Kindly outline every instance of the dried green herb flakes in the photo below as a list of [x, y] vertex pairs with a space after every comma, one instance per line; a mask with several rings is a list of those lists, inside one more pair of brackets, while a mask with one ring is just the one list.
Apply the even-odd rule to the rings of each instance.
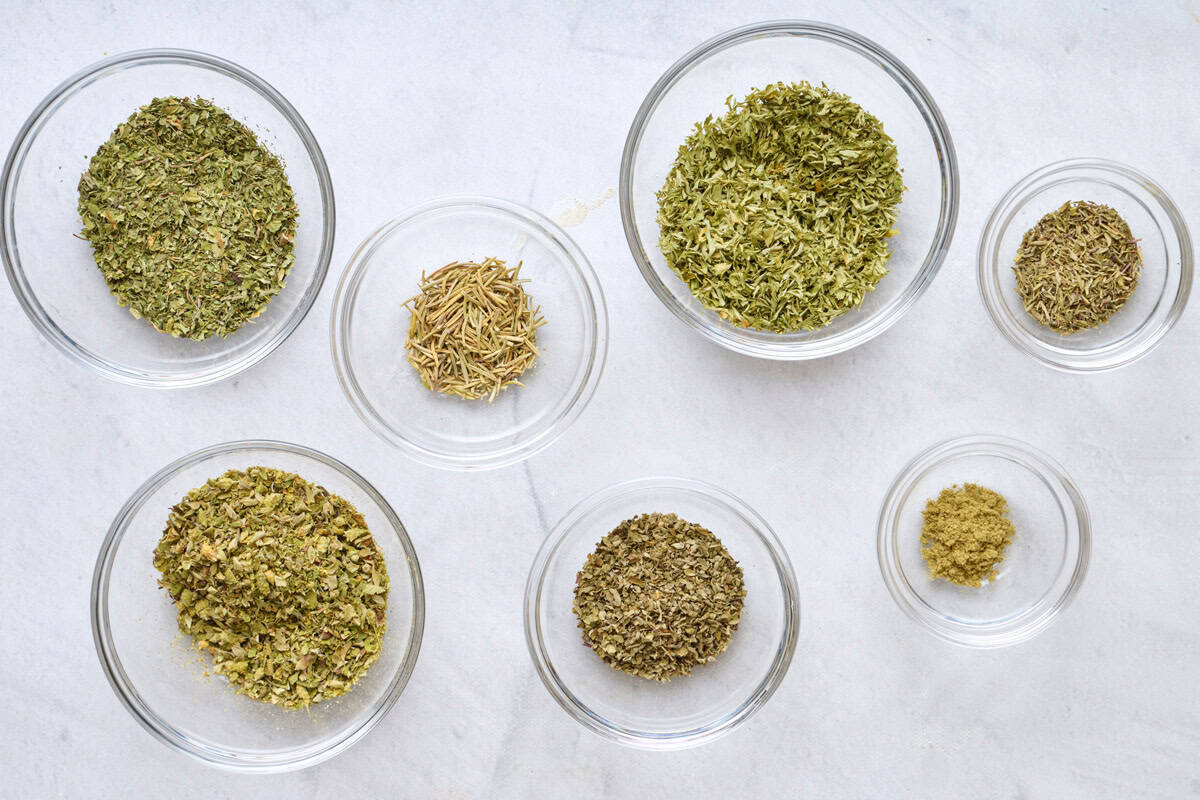
[[1013, 268], [1019, 293], [1026, 311], [1040, 323], [1062, 334], [1070, 334], [1100, 325], [1121, 309], [1136, 289], [1142, 265], [1142, 254], [1129, 226], [1116, 210], [1106, 205], [1081, 201], [1067, 203], [1042, 217], [1023, 237]]
[[739, 100], [727, 99], [728, 111], [722, 118], [705, 118], [683, 144], [658, 196], [659, 246], [671, 269], [683, 279], [700, 302], [734, 324], [782, 333], [821, 328], [860, 303], [884, 275], [903, 185], [894, 144], [880, 122], [845, 95], [804, 83], [774, 83]]
[[282, 163], [262, 145], [250, 129], [207, 100], [169, 97], [155, 99], [120, 125], [94, 155], [80, 181], [78, 209], [83, 225], [82, 235], [91, 243], [95, 260], [117, 302], [164, 333], [198, 340], [231, 334], [260, 313], [281, 288], [294, 261], [297, 209]]
[[636, 676], [661, 681], [689, 674], [695, 666], [713, 661], [727, 646], [740, 621], [745, 593], [742, 570], [713, 533], [673, 514], [649, 513], [626, 520], [601, 540], [577, 577], [573, 609], [586, 644], [611, 666]]
[[242, 694], [293, 710], [346, 693], [378, 657], [386, 627], [388, 577], [384, 559], [362, 517], [349, 502], [296, 475], [267, 467], [252, 467], [245, 471], [231, 470], [187, 494], [174, 508], [155, 552], [154, 565], [162, 573], [159, 583], [176, 602], [179, 630], [193, 637], [198, 648], [211, 654], [215, 672], [224, 675]]

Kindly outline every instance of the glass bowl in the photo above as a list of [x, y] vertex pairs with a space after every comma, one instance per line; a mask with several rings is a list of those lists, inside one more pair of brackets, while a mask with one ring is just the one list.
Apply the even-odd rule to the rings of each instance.
[[[331, 319], [331, 348], [340, 383], [356, 412], [372, 430], [419, 462], [440, 467], [464, 470], [499, 467], [520, 461], [554, 442], [580, 414], [594, 393], [603, 369], [607, 347], [607, 314], [601, 287], [583, 252], [562, 229], [535, 211], [507, 201], [477, 196], [454, 196], [428, 202], [405, 212], [376, 230], [356, 249], [337, 287]], [[425, 389], [404, 348], [411, 313], [402, 305], [419, 291], [421, 276], [454, 261], [480, 261], [490, 256], [521, 267], [526, 289], [547, 323], [536, 332], [540, 356], [533, 368], [520, 377], [525, 386], [507, 386], [494, 399], [466, 400]]]
[[[23, 309], [45, 337], [66, 354], [111, 379], [130, 384], [161, 387], [197, 386], [228, 378], [265, 358], [299, 325], [314, 302], [327, 271], [334, 237], [334, 199], [326, 163], [312, 134], [291, 104], [265, 81], [240, 66], [210, 55], [182, 50], [143, 50], [107, 58], [63, 81], [34, 111], [19, 132], [0, 175], [0, 248], [8, 278]], [[193, 341], [161, 333], [117, 304], [93, 258], [90, 244], [78, 236], [82, 228], [77, 209], [79, 179], [92, 157], [119, 124], [152, 99], [168, 95], [202, 97], [210, 100], [250, 127], [264, 144], [283, 161], [299, 210], [295, 258], [285, 286], [260, 315], [229, 336]]]
[[[886, 586], [901, 609], [943, 640], [984, 649], [1024, 642], [1044, 630], [1074, 597], [1085, 574], [1090, 552], [1089, 513], [1076, 486], [1057, 463], [1031, 446], [1015, 440], [996, 436], [971, 436], [948, 441], [922, 453], [902, 470], [883, 503], [879, 520], [877, 544], [879, 564]], [[1005, 496], [1016, 532], [995, 577], [977, 589], [931, 578], [921, 553], [920, 540], [925, 504], [947, 487], [975, 482]]]
[[[236, 771], [277, 772], [307, 767], [338, 754], [360, 739], [383, 718], [403, 691], [417, 659], [424, 623], [424, 595], [419, 563], [405, 529], [387, 502], [367, 481], [344, 464], [318, 451], [283, 442], [243, 441], [214, 445], [176, 460], [147, 480], [121, 508], [101, 547], [92, 583], [91, 604], [92, 629], [101, 665], [118, 698], [140, 724], [161, 741], [207, 764]], [[385, 557], [389, 575], [388, 624], [379, 658], [347, 694], [314, 704], [306, 710], [290, 711], [237, 694], [222, 676], [209, 677], [210, 662], [177, 627], [175, 607], [157, 581], [159, 574], [151, 561], [171, 508], [189, 491], [228, 470], [260, 465], [292, 472], [350, 501], [361, 513]]]
[[[959, 203], [959, 176], [953, 144], [941, 114], [919, 79], [890, 53], [856, 33], [823, 23], [783, 20], [740, 27], [705, 42], [676, 62], [654, 85], [638, 111], [625, 144], [620, 171], [620, 204], [623, 226], [634, 258], [650, 287], [676, 316], [722, 346], [744, 354], [775, 359], [805, 359], [827, 356], [853, 348], [882, 333], [912, 306], [934, 277], [949, 248]], [[698, 121], [725, 113], [726, 97], [742, 98], [752, 90], [777, 81], [799, 82], [805, 80], [845, 93], [881, 120], [887, 133], [895, 140], [905, 185], [887, 274], [861, 304], [819, 330], [783, 334], [738, 327], [703, 306], [668, 266], [658, 247], [657, 196], [681, 146]]]
[[[711, 741], [742, 723], [765, 704], [781, 682], [792, 659], [800, 623], [798, 592], [791, 564], [778, 538], [758, 514], [724, 490], [701, 482], [677, 478], [648, 478], [617, 484], [588, 497], [571, 510], [550, 533], [534, 560], [525, 591], [525, 631], [528, 648], [542, 681], [559, 705], [586, 728], [624, 745], [648, 749], [679, 749]], [[656, 512], [674, 513], [713, 532], [743, 569], [747, 594], [741, 620], [726, 650], [711, 663], [697, 667], [690, 675], [662, 683], [635, 677], [611, 667], [585, 646], [572, 608], [577, 574], [599, 541], [621, 522], [638, 514]]]
[[[979, 245], [978, 283], [986, 310], [1003, 335], [1021, 351], [1048, 366], [1068, 372], [1099, 372], [1127, 365], [1149, 353], [1175, 324], [1187, 303], [1192, 282], [1193, 248], [1184, 218], [1166, 192], [1146, 176], [1123, 164], [1097, 159], [1075, 159], [1052, 163], [1026, 176], [1001, 198], [988, 220]], [[1144, 263], [1136, 290], [1124, 306], [1106, 324], [1065, 336], [1040, 324], [1024, 310], [1012, 269], [1023, 235], [1043, 217], [1067, 201], [1087, 200], [1111, 206], [1124, 218], [1140, 243]]]

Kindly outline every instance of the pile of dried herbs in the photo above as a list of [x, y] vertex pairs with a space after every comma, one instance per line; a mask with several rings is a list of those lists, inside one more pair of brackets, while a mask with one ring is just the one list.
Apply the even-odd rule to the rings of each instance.
[[160, 584], [176, 602], [178, 628], [212, 656], [214, 669], [247, 696], [294, 710], [346, 693], [378, 657], [386, 627], [388, 576], [384, 559], [359, 512], [344, 499], [285, 471], [255, 466], [245, 471], [231, 470], [187, 494], [170, 512], [168, 524], [155, 550], [154, 564], [161, 574]]
[[519, 278], [521, 263], [511, 269], [501, 259], [487, 258], [481, 263], [453, 262], [422, 278], [419, 293], [404, 303], [411, 313], [408, 336], [405, 342], [409, 363], [417, 370], [426, 389], [467, 399], [493, 398], [508, 385], [523, 385], [518, 378], [534, 365], [541, 352], [537, 349], [537, 329], [546, 323], [524, 290], [526, 280]]
[[1040, 323], [1061, 334], [1070, 334], [1100, 325], [1121, 309], [1136, 289], [1142, 265], [1142, 254], [1129, 226], [1116, 210], [1106, 205], [1081, 201], [1067, 203], [1042, 217], [1035, 226], [1026, 232], [1017, 253], [1014, 270], [1018, 290], [1026, 311]]
[[996, 576], [996, 567], [1004, 558], [1005, 551], [1015, 535], [1015, 527], [1008, 517], [1008, 505], [1003, 495], [971, 482], [944, 489], [937, 498], [928, 501], [923, 512], [923, 525], [920, 542], [923, 556], [929, 569], [931, 578], [940, 578], [959, 585], [977, 587]]
[[713, 661], [727, 646], [740, 621], [745, 593], [742, 570], [713, 533], [673, 514], [649, 513], [624, 521], [600, 541], [578, 575], [573, 608], [585, 643], [612, 667], [640, 677], [661, 681], [689, 674], [695, 666]]
[[781, 333], [821, 328], [860, 303], [884, 275], [903, 187], [895, 145], [878, 120], [844, 94], [805, 83], [774, 83], [739, 100], [727, 99], [728, 112], [718, 119], [706, 118], [684, 142], [658, 196], [659, 246], [671, 269], [685, 282], [700, 302], [734, 324]]
[[168, 97], [154, 99], [119, 126], [93, 157], [79, 184], [78, 210], [96, 262], [117, 302], [164, 333], [197, 340], [230, 334], [259, 313], [280, 290], [293, 263], [298, 210], [282, 164], [247, 127], [207, 100]]

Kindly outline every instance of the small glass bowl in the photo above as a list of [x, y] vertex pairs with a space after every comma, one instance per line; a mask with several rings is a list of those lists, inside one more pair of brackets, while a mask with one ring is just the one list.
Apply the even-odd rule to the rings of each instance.
[[[744, 354], [782, 360], [820, 358], [853, 348], [884, 332], [911, 307], [933, 279], [949, 248], [959, 204], [959, 176], [953, 144], [939, 109], [917, 77], [893, 55], [866, 38], [835, 25], [784, 19], [737, 28], [703, 43], [675, 63], [653, 86], [635, 117], [624, 148], [620, 174], [620, 204], [623, 226], [634, 258], [650, 287], [676, 316], [722, 346]], [[887, 133], [895, 140], [905, 185], [888, 266], [889, 272], [861, 304], [819, 330], [782, 334], [736, 326], [702, 305], [669, 266], [658, 248], [657, 192], [662, 186], [682, 144], [698, 121], [725, 113], [726, 97], [742, 98], [752, 90], [779, 81], [797, 82], [805, 80], [846, 94], [881, 120]]]
[[[166, 744], [210, 765], [242, 772], [279, 772], [309, 767], [340, 753], [362, 738], [384, 717], [403, 691], [417, 660], [424, 624], [424, 596], [420, 566], [404, 527], [384, 498], [360, 475], [328, 455], [298, 445], [269, 441], [239, 441], [212, 446], [174, 461], [145, 482], [122, 507], [100, 548], [92, 584], [91, 615], [95, 643], [103, 670], [119, 699], [141, 725]], [[151, 560], [172, 506], [189, 491], [230, 469], [244, 469], [252, 466], [266, 466], [292, 472], [350, 501], [364, 517], [386, 561], [390, 581], [386, 630], [379, 658], [346, 695], [314, 704], [306, 710], [290, 711], [237, 694], [224, 677], [209, 675], [210, 662], [177, 627], [175, 606], [156, 580], [160, 577]]]
[[[600, 283], [582, 251], [562, 229], [537, 212], [508, 201], [478, 196], [453, 196], [422, 204], [391, 220], [369, 236], [354, 253], [337, 287], [331, 318], [331, 345], [338, 378], [354, 409], [373, 431], [421, 463], [458, 470], [495, 468], [520, 461], [549, 445], [569, 427], [592, 397], [603, 370], [607, 348], [607, 312]], [[541, 355], [534, 367], [520, 377], [525, 386], [507, 386], [494, 399], [467, 400], [427, 390], [408, 361], [405, 343], [411, 314], [403, 303], [419, 292], [421, 276], [454, 261], [481, 261], [487, 257], [500, 258], [513, 267], [520, 262], [526, 290], [546, 321], [536, 334]]]
[[[1163, 189], [1136, 170], [1115, 162], [1096, 159], [1075, 159], [1052, 163], [1026, 176], [1003, 196], [988, 219], [979, 247], [978, 282], [985, 308], [1003, 335], [1020, 350], [1047, 366], [1067, 372], [1101, 372], [1130, 364], [1150, 352], [1176, 323], [1187, 303], [1192, 282], [1193, 248], [1183, 216]], [[1023, 307], [1012, 268], [1023, 236], [1040, 218], [1068, 201], [1084, 200], [1105, 204], [1117, 210], [1140, 241], [1144, 264], [1137, 288], [1125, 305], [1105, 324], [1069, 335], [1060, 334], [1038, 323]]]
[[[330, 178], [323, 156], [310, 130], [289, 102], [261, 78], [231, 62], [204, 53], [167, 49], [130, 52], [100, 61], [62, 82], [34, 111], [19, 132], [0, 175], [0, 251], [10, 283], [23, 309], [43, 335], [63, 352], [106, 377], [128, 384], [159, 387], [197, 386], [225, 379], [257, 363], [281, 344], [302, 321], [317, 296], [329, 264], [334, 235], [334, 201]], [[269, 150], [282, 159], [299, 208], [295, 260], [282, 291], [272, 299], [260, 315], [229, 336], [196, 341], [164, 335], [117, 303], [94, 261], [90, 244], [78, 236], [82, 228], [77, 209], [79, 180], [96, 151], [130, 115], [155, 98], [174, 95], [207, 98], [250, 127]]]
[[[525, 631], [528, 648], [540, 677], [552, 696], [572, 717], [591, 730], [620, 744], [647, 749], [680, 749], [708, 742], [734, 729], [765, 704], [781, 682], [793, 657], [800, 623], [798, 592], [791, 564], [778, 538], [758, 514], [727, 492], [702, 482], [677, 478], [648, 478], [616, 484], [581, 501], [550, 533], [534, 560], [525, 591]], [[743, 568], [747, 594], [741, 620], [727, 648], [714, 662], [697, 667], [690, 675], [662, 683], [634, 677], [611, 667], [585, 646], [573, 610], [576, 576], [599, 541], [622, 521], [649, 512], [673, 513], [713, 531]]]
[[[901, 609], [943, 640], [978, 648], [1002, 647], [1028, 640], [1046, 628], [1074, 597], [1085, 574], [1090, 552], [1089, 513], [1076, 486], [1057, 463], [1031, 446], [1015, 440], [996, 436], [971, 436], [948, 441], [922, 453], [902, 470], [883, 503], [878, 526], [878, 559], [885, 584]], [[947, 487], [974, 482], [1005, 496], [1016, 532], [994, 579], [977, 588], [959, 586], [930, 576], [920, 548], [924, 505]]]

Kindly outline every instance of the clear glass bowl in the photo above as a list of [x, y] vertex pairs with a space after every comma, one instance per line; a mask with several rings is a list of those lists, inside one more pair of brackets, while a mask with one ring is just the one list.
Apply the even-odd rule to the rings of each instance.
[[[943, 640], [983, 649], [1006, 646], [1030, 639], [1052, 623], [1077, 592], [1086, 571], [1090, 550], [1089, 514], [1077, 487], [1058, 464], [1028, 444], [998, 436], [969, 436], [945, 442], [921, 454], [901, 471], [883, 503], [878, 526], [878, 558], [885, 584], [901, 609]], [[975, 482], [1005, 496], [1016, 532], [994, 579], [976, 589], [932, 579], [921, 553], [920, 540], [925, 504], [947, 487]]]
[[[620, 172], [620, 203], [623, 226], [634, 258], [653, 291], [679, 318], [722, 346], [744, 354], [775, 359], [805, 359], [827, 356], [853, 348], [882, 333], [912, 306], [934, 277], [949, 248], [959, 203], [959, 176], [953, 144], [940, 112], [918, 78], [886, 50], [856, 33], [828, 24], [783, 20], [745, 26], [717, 36], [686, 54], [658, 80], [640, 107], [625, 143]], [[845, 93], [881, 120], [887, 133], [895, 140], [906, 189], [899, 209], [898, 234], [891, 241], [890, 271], [857, 309], [850, 310], [820, 330], [784, 334], [737, 327], [703, 306], [667, 264], [658, 247], [657, 191], [661, 188], [679, 149], [698, 121], [725, 113], [726, 97], [740, 98], [772, 82], [804, 80]]]
[[[1001, 198], [988, 220], [979, 245], [978, 283], [986, 310], [1003, 335], [1021, 351], [1048, 366], [1068, 372], [1099, 372], [1124, 366], [1148, 354], [1173, 327], [1185, 308], [1192, 284], [1193, 254], [1191, 239], [1182, 214], [1162, 188], [1136, 170], [1115, 162], [1096, 159], [1075, 159], [1052, 163], [1026, 176]], [[1012, 269], [1023, 235], [1045, 215], [1068, 201], [1083, 200], [1106, 204], [1117, 210], [1130, 226], [1132, 234], [1139, 239], [1144, 261], [1138, 287], [1122, 309], [1103, 325], [1066, 336], [1039, 324], [1023, 307]]]
[[[331, 318], [331, 343], [338, 379], [356, 412], [372, 430], [419, 462], [440, 467], [464, 470], [499, 467], [520, 461], [554, 442], [580, 414], [594, 393], [603, 369], [608, 344], [607, 314], [601, 286], [582, 251], [564, 231], [539, 213], [507, 201], [477, 196], [455, 196], [424, 203], [385, 223], [357, 248], [338, 285]], [[454, 261], [479, 261], [490, 256], [520, 267], [534, 305], [540, 306], [546, 324], [538, 330], [539, 360], [521, 379], [525, 385], [507, 387], [491, 402], [444, 395], [425, 389], [404, 348], [411, 314], [403, 303], [419, 291], [421, 276]]]
[[[196, 386], [225, 379], [257, 363], [282, 343], [301, 322], [317, 296], [329, 264], [334, 235], [334, 202], [331, 182], [322, 153], [306, 124], [288, 101], [266, 82], [238, 65], [207, 54], [178, 50], [146, 50], [117, 55], [86, 68], [59, 85], [34, 111], [19, 132], [0, 176], [0, 250], [9, 280], [22, 307], [41, 333], [67, 355], [109, 378], [129, 384], [162, 387]], [[299, 210], [295, 259], [284, 288], [257, 317], [230, 336], [197, 341], [175, 338], [158, 331], [117, 304], [93, 258], [90, 244], [78, 236], [82, 226], [77, 211], [79, 179], [94, 154], [120, 123], [153, 98], [174, 95], [207, 98], [250, 127], [269, 149], [283, 160]]]
[[[581, 501], [550, 533], [533, 562], [525, 592], [525, 630], [528, 647], [539, 675], [552, 696], [570, 715], [587, 728], [621, 744], [648, 749], [678, 749], [708, 742], [732, 730], [765, 704], [781, 682], [792, 659], [800, 623], [798, 592], [791, 564], [778, 538], [758, 514], [724, 490], [701, 482], [677, 478], [648, 478], [613, 485]], [[609, 666], [584, 645], [572, 607], [577, 574], [599, 541], [622, 521], [649, 512], [675, 513], [712, 531], [742, 567], [747, 593], [741, 621], [727, 648], [714, 662], [696, 668], [690, 675], [662, 683], [634, 677]]]
[[[92, 583], [91, 612], [94, 638], [101, 665], [118, 698], [140, 724], [161, 741], [208, 764], [236, 771], [277, 772], [308, 767], [342, 752], [364, 736], [386, 714], [403, 691], [417, 659], [424, 623], [424, 594], [419, 563], [405, 529], [390, 506], [368, 482], [344, 464], [315, 450], [278, 441], [239, 441], [212, 446], [176, 460], [147, 480], [121, 508], [101, 547]], [[189, 491], [228, 470], [261, 465], [292, 472], [349, 500], [361, 513], [385, 557], [389, 575], [387, 627], [380, 656], [348, 694], [293, 712], [237, 694], [224, 678], [207, 674], [211, 663], [177, 627], [175, 606], [156, 581], [160, 577], [151, 560], [172, 506]]]

